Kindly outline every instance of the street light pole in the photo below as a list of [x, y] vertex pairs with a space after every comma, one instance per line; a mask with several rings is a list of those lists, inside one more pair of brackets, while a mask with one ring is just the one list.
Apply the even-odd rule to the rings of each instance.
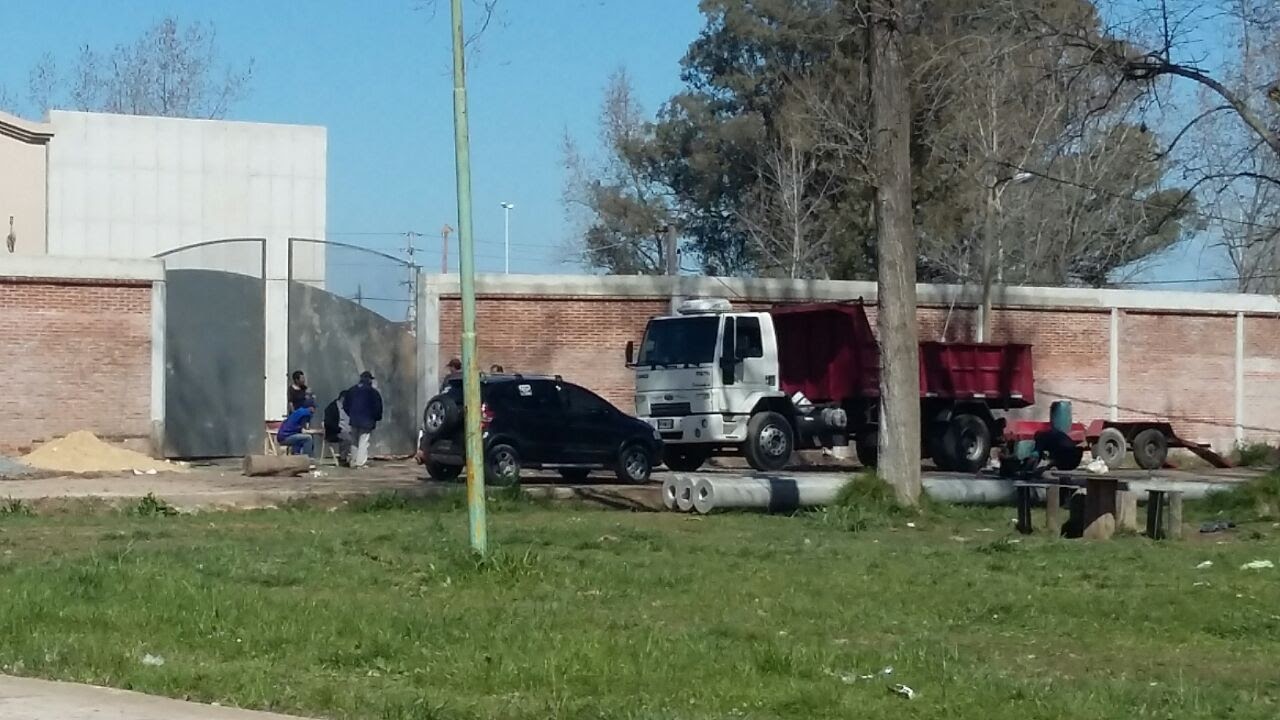
[[513, 203], [507, 202], [502, 202], [501, 205], [504, 211], [504, 227], [505, 273], [509, 275], [510, 271], [510, 211], [515, 207]]
[[481, 394], [476, 349], [476, 317], [474, 245], [472, 219], [468, 116], [465, 80], [465, 49], [461, 0], [451, 0], [454, 93], [453, 98], [460, 257], [460, 285], [462, 305], [462, 327], [461, 338], [463, 367], [466, 479], [470, 542], [473, 551], [483, 556], [487, 553], [487, 524], [485, 508], [484, 462], [481, 429]]

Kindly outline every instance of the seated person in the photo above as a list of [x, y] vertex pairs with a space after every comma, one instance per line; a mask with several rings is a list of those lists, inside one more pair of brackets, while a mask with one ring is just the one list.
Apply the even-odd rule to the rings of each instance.
[[307, 426], [314, 413], [314, 406], [306, 405], [293, 411], [281, 425], [277, 433], [277, 440], [280, 445], [288, 447], [291, 454], [311, 455], [314, 447], [314, 440], [310, 434], [306, 433]]
[[339, 465], [346, 467], [351, 435], [350, 420], [343, 406], [348, 391], [342, 390], [336, 399], [327, 405], [324, 411], [323, 424], [326, 442], [339, 446], [338, 459]]

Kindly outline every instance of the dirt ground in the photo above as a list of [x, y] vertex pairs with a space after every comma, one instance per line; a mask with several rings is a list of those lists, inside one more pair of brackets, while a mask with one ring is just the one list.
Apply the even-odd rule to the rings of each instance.
[[[248, 509], [277, 507], [283, 503], [309, 498], [340, 502], [354, 498], [392, 492], [427, 497], [455, 492], [458, 486], [430, 481], [421, 467], [412, 461], [374, 461], [363, 471], [324, 465], [301, 477], [244, 477], [238, 459], [194, 465], [188, 474], [93, 473], [81, 475], [44, 473], [16, 478], [0, 478], [0, 500], [9, 499], [50, 506], [71, 501], [93, 500], [112, 504], [129, 502], [150, 494], [182, 510]], [[527, 473], [522, 488], [529, 496], [560, 500], [579, 500], [621, 509], [638, 510], [661, 510], [660, 485], [666, 473], [658, 470], [650, 483], [638, 486], [615, 484], [610, 473], [598, 473], [585, 484], [567, 484], [555, 473]], [[1117, 470], [1114, 475], [1130, 480], [1239, 482], [1258, 476], [1257, 470], [1244, 468], [1228, 470], [1166, 470], [1154, 474], [1143, 471]], [[843, 476], [858, 469], [854, 465], [798, 468], [785, 474]], [[719, 475], [744, 475], [751, 472], [735, 467], [715, 467], [702, 471]], [[968, 475], [930, 472], [928, 476], [955, 479], [972, 478]]]

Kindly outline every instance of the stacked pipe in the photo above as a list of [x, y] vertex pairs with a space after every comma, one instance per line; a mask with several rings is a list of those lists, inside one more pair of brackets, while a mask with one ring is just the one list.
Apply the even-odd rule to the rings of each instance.
[[[825, 476], [759, 477], [737, 477], [693, 476], [674, 474], [665, 479], [662, 486], [663, 505], [669, 510], [705, 514], [721, 510], [752, 509], [786, 513], [800, 509], [831, 505], [849, 478]], [[933, 500], [951, 504], [992, 506], [1011, 505], [1014, 500], [1014, 484], [1011, 480], [988, 477], [956, 478], [928, 477], [923, 480], [923, 492]], [[1131, 490], [1141, 493], [1152, 487], [1185, 492], [1188, 497], [1198, 499], [1210, 493], [1231, 487], [1230, 483], [1215, 483], [1155, 480], [1149, 482], [1131, 481]]]

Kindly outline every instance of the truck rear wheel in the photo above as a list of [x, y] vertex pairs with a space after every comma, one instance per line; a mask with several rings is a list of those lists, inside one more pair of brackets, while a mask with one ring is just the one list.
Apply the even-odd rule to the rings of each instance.
[[766, 411], [754, 415], [750, 420], [747, 427], [748, 435], [745, 447], [745, 453], [748, 464], [755, 470], [775, 471], [782, 469], [789, 463], [794, 447], [794, 439], [792, 429], [786, 418], [777, 412]]
[[992, 437], [990, 428], [982, 418], [969, 414], [962, 414], [953, 417], [949, 424], [944, 443], [949, 462], [954, 462], [952, 469], [963, 472], [977, 472], [988, 464], [992, 447]]
[[878, 431], [868, 431], [858, 435], [855, 440], [855, 449], [857, 457], [861, 465], [866, 468], [873, 469], [877, 467], [878, 461]]
[[936, 469], [942, 471], [951, 471], [955, 469], [955, 461], [948, 445], [948, 422], [934, 422], [929, 425], [925, 439], [925, 445]]

